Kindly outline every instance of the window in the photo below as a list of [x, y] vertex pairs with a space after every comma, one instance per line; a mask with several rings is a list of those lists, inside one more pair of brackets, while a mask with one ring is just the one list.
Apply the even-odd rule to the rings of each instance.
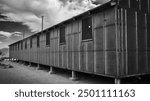
[[18, 44], [18, 52], [20, 48], [19, 45], [20, 47], [20, 41]]
[[15, 45], [15, 49], [14, 49], [16, 52], [16, 43]]
[[82, 40], [85, 40], [92, 39], [92, 17], [88, 17], [82, 20]]
[[25, 49], [27, 49], [27, 40], [25, 40]]
[[66, 40], [65, 39], [65, 26], [61, 27], [60, 28], [60, 44], [65, 44]]
[[32, 36], [30, 39], [30, 48], [32, 48]]
[[38, 41], [40, 41], [39, 37], [40, 38], [38, 34], [37, 37], [37, 47], [40, 47], [40, 42]]
[[17, 44], [15, 44], [15, 51], [17, 51]]
[[23, 50], [23, 42], [21, 40], [21, 50]]
[[50, 46], [50, 32], [46, 32], [46, 46]]
[[12, 45], [12, 49], [14, 52], [14, 45]]

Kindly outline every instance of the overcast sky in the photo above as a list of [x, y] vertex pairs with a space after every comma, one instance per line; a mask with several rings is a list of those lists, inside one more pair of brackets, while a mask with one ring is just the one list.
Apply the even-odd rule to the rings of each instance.
[[25, 33], [25, 36], [28, 36], [41, 30], [41, 16], [44, 16], [44, 28], [47, 28], [60, 22], [74, 16], [93, 8], [97, 6], [102, 3], [109, 1], [110, 0], [0, 0], [0, 49], [9, 46], [7, 45], [23, 38], [22, 34]]

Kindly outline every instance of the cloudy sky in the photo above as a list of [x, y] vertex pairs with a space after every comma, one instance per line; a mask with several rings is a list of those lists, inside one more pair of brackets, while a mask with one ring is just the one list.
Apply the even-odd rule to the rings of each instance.
[[26, 37], [41, 30], [41, 16], [44, 16], [44, 28], [47, 28], [60, 22], [74, 16], [93, 8], [101, 4], [110, 1], [108, 0], [0, 0], [0, 49], [9, 46], [7, 45], [23, 38], [23, 32], [25, 36]]

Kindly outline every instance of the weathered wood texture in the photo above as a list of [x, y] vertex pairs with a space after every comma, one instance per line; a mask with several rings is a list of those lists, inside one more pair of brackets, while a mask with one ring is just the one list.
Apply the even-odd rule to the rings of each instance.
[[[40, 40], [40, 47], [37, 47], [37, 35], [32, 36], [33, 44], [31, 49], [30, 47], [30, 37], [21, 41], [23, 41], [23, 49], [16, 50], [18, 46], [16, 45], [20, 42], [10, 45], [10, 57], [25, 61], [61, 68], [66, 69], [83, 72], [114, 77], [116, 78], [126, 77], [131, 75], [135, 75], [146, 74], [150, 73], [150, 12], [150, 0], [120, 0], [119, 5], [106, 8], [102, 11], [94, 13], [87, 13], [87, 15], [92, 17], [92, 39], [88, 40], [82, 40], [82, 19], [86, 16], [70, 21], [66, 21], [66, 22], [55, 27], [50, 28], [44, 31], [39, 34]], [[60, 27], [65, 25], [65, 43], [60, 44]], [[50, 35], [50, 45], [46, 47], [46, 35], [47, 31]], [[27, 39], [27, 49], [25, 49], [25, 42]]]

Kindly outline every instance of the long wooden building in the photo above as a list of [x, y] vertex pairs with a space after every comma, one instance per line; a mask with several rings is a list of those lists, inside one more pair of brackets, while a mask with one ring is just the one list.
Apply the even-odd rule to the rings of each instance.
[[76, 71], [81, 72], [88, 73], [110, 77], [115, 78], [116, 83], [119, 83], [121, 78], [150, 74], [150, 0], [112, 0], [108, 2], [84, 13], [69, 19], [47, 29], [24, 39], [16, 42], [9, 45], [10, 49], [10, 58], [49, 66], [54, 67], [66, 69], [73, 71], [73, 75]]

